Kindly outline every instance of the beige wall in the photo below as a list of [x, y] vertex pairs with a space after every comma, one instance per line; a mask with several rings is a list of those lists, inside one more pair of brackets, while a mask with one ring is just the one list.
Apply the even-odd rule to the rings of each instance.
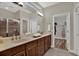
[[73, 33], [74, 35], [73, 28], [73, 16], [74, 4], [70, 2], [64, 2], [66, 3], [62, 2], [64, 3], [60, 3], [56, 5], [48, 7], [44, 9], [45, 18], [44, 22], [45, 20], [45, 25], [44, 23], [45, 27], [44, 25], [45, 31], [47, 31], [46, 28], [47, 30], [47, 26], [50, 22], [51, 26], [51, 31], [53, 27], [52, 24], [53, 20], [52, 22], [53, 16], [53, 15], [60, 14], [68, 12], [70, 12], [70, 19], [71, 17], [70, 22], [70, 49], [73, 50], [74, 48], [74, 38]]

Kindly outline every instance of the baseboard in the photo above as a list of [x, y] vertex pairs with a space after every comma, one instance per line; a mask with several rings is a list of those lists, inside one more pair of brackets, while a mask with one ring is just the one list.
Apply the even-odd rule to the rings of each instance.
[[69, 52], [75, 56], [79, 56], [72, 50], [69, 50]]

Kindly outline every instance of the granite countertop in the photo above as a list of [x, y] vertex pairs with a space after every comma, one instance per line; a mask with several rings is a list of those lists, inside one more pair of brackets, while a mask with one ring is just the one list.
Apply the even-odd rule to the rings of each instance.
[[31, 41], [36, 40], [43, 37], [51, 34], [52, 33], [45, 33], [43, 34], [39, 37], [35, 38], [31, 37], [25, 37], [22, 39], [21, 39], [14, 41], [8, 42], [0, 43], [0, 52], [14, 47], [27, 43]]

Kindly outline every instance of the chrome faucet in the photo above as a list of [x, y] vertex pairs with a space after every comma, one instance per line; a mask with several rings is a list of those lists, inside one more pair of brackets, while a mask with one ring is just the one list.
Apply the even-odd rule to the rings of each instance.
[[12, 40], [16, 40], [20, 39], [19, 33], [16, 29], [13, 33]]

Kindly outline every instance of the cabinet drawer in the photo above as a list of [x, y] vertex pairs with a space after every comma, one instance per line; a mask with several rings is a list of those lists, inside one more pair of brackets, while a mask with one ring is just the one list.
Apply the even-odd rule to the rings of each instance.
[[9, 49], [6, 50], [1, 52], [0, 53], [1, 56], [11, 56], [17, 54], [19, 52], [24, 51], [25, 47], [24, 49], [24, 45], [22, 45]]
[[37, 54], [37, 41], [32, 41], [26, 44], [26, 52], [27, 56], [36, 56]]
[[14, 47], [13, 50], [13, 54], [16, 54], [25, 50], [25, 45], [19, 45], [21, 46]]
[[4, 51], [0, 52], [0, 56], [12, 56], [13, 54], [12, 50], [13, 52], [12, 48], [10, 49], [8, 49]]
[[25, 51], [21, 51], [23, 52], [20, 52], [13, 56], [25, 56]]
[[27, 48], [27, 49], [37, 46], [37, 41], [32, 41], [26, 44]]

